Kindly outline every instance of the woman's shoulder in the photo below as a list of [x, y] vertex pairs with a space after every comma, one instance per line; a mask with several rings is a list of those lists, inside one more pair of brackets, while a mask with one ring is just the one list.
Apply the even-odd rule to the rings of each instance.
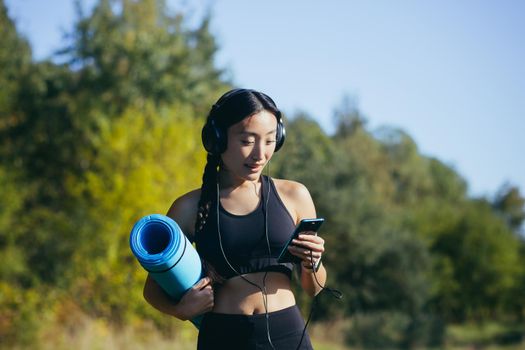
[[198, 209], [198, 203], [200, 198], [201, 190], [200, 188], [191, 191], [177, 198], [172, 204], [167, 213], [167, 215], [176, 221], [185, 233], [192, 233], [194, 230], [194, 226], [197, 213]]
[[284, 195], [291, 198], [299, 198], [306, 196], [310, 197], [309, 191], [305, 185], [299, 182], [291, 180], [283, 179], [271, 178], [275, 186], [279, 193], [279, 194]]
[[297, 222], [302, 218], [311, 217], [315, 217], [315, 209], [312, 198], [309, 191], [305, 185], [296, 181], [284, 179], [278, 179], [272, 178], [274, 184], [279, 195], [290, 212], [295, 214], [295, 218]]

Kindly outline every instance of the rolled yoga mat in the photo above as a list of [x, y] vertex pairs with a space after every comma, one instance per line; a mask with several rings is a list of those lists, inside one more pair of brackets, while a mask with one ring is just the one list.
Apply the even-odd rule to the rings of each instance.
[[[158, 214], [152, 214], [144, 217], [137, 221], [130, 234], [130, 246], [133, 253], [141, 265], [162, 288], [165, 292], [178, 302], [185, 292], [201, 279], [202, 271], [201, 261], [197, 252], [174, 220], [166, 216]], [[190, 321], [199, 329], [203, 314]]]

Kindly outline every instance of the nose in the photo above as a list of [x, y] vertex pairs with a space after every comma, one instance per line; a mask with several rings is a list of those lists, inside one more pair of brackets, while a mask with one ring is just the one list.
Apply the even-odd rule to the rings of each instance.
[[253, 160], [260, 161], [258, 160], [263, 160], [265, 155], [265, 151], [266, 151], [264, 143], [263, 143], [257, 142], [259, 143], [256, 143], [254, 148], [253, 148], [251, 156]]

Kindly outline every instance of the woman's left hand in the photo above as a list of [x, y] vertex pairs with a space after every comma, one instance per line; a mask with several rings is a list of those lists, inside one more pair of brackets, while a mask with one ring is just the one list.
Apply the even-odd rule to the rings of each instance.
[[308, 269], [311, 269], [318, 264], [317, 263], [321, 258], [324, 251], [324, 241], [321, 237], [316, 235], [312, 232], [313, 233], [306, 233], [306, 232], [299, 235], [297, 239], [292, 240], [292, 244], [288, 248], [291, 254], [300, 258], [302, 262], [302, 266]]

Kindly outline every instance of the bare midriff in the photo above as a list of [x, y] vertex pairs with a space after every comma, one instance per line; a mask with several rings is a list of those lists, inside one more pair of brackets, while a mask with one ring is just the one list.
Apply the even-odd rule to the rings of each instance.
[[[276, 311], [295, 305], [295, 299], [291, 289], [291, 282], [288, 276], [279, 272], [267, 272], [264, 279], [265, 272], [258, 272], [243, 275], [244, 279], [240, 276], [236, 276], [225, 281], [215, 292], [213, 312], [217, 313], [250, 315]], [[261, 288], [265, 286], [267, 298], [267, 311], [264, 304], [263, 292], [257, 287], [247, 282], [245, 278]]]

